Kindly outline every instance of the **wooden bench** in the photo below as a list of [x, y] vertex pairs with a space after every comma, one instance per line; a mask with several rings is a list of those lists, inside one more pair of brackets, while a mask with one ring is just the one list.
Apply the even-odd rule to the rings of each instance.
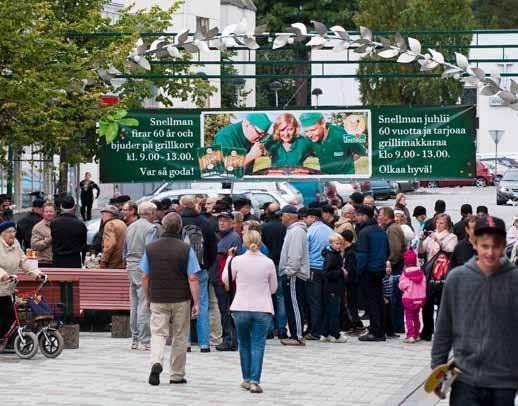
[[81, 314], [88, 310], [124, 311], [128, 313], [130, 309], [129, 286], [129, 281], [127, 271], [123, 269], [88, 269], [66, 268], [43, 268], [41, 270], [52, 278], [64, 279], [74, 277], [79, 279], [79, 305]]

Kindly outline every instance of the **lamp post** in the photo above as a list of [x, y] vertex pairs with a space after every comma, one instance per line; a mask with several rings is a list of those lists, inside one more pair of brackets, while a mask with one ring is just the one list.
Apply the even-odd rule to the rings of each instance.
[[311, 94], [315, 96], [316, 98], [316, 107], [320, 106], [319, 105], [319, 101], [318, 103], [319, 96], [323, 94], [323, 93], [322, 89], [318, 88], [314, 88], [316, 89], [313, 89]]
[[241, 101], [241, 90], [244, 86], [245, 85], [245, 81], [243, 78], [239, 77], [234, 77], [236, 78], [232, 79], [232, 83], [235, 87], [236, 91], [236, 107], [240, 107]]
[[495, 144], [495, 174], [494, 172], [495, 181], [497, 181], [498, 175], [497, 171], [498, 155], [498, 145], [504, 134], [504, 130], [488, 130], [489, 134]]
[[282, 88], [283, 87], [281, 82], [277, 81], [274, 81], [270, 83], [270, 90], [274, 92], [275, 94], [275, 107], [278, 107], [279, 103], [278, 93]]

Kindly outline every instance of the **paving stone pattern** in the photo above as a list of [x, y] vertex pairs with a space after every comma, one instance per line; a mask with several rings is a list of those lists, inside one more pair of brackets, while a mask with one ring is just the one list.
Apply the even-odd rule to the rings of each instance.
[[381, 405], [424, 367], [429, 364], [430, 343], [404, 344], [401, 339], [378, 343], [361, 343], [355, 337], [342, 344], [311, 342], [305, 347], [284, 347], [276, 340], [269, 340], [266, 350], [262, 380], [263, 394], [251, 394], [239, 388], [241, 378], [238, 352], [220, 352], [202, 353], [195, 346], [187, 359], [187, 385], [169, 385], [168, 361], [161, 376], [162, 384], [152, 388], [147, 382], [150, 366], [149, 353], [129, 350], [129, 339], [115, 339], [104, 333], [81, 333], [79, 350], [66, 350], [55, 360], [45, 358], [40, 353], [32, 360], [19, 360], [15, 354], [0, 354], [0, 369], [2, 373], [2, 403], [8, 404], [26, 399], [33, 405], [143, 405], [205, 406], [241, 405], [253, 402], [254, 406], [291, 405], [345, 406]]

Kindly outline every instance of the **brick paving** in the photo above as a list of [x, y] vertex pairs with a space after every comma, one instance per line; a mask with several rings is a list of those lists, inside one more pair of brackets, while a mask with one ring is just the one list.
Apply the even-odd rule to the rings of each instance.
[[129, 350], [129, 339], [114, 339], [104, 333], [81, 333], [79, 350], [65, 350], [57, 360], [45, 359], [40, 353], [32, 360], [19, 360], [15, 354], [0, 354], [0, 368], [2, 372], [2, 399], [7, 404], [24, 399], [34, 405], [146, 405], [167, 404], [197, 406], [241, 405], [253, 402], [254, 406], [279, 405], [316, 405], [320, 406], [349, 405], [381, 405], [429, 363], [430, 343], [404, 344], [400, 338], [382, 343], [361, 343], [355, 337], [343, 344], [308, 342], [306, 347], [284, 347], [276, 340], [268, 340], [262, 378], [263, 394], [251, 394], [239, 388], [241, 378], [238, 353], [200, 352], [195, 346], [187, 361], [187, 385], [169, 385], [168, 365], [161, 376], [163, 384], [152, 388], [147, 382], [150, 366], [149, 353]]

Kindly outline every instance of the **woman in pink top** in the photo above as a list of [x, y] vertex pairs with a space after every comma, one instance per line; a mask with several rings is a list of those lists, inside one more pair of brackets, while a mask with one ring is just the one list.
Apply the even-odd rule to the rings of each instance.
[[260, 252], [261, 236], [257, 231], [247, 231], [242, 238], [247, 249], [246, 253], [230, 259], [223, 273], [222, 279], [226, 286], [229, 286], [228, 267], [230, 263], [232, 278], [236, 285], [236, 293], [230, 309], [234, 319], [237, 333], [243, 382], [240, 387], [253, 393], [261, 393], [260, 380], [267, 334], [271, 324], [274, 311], [271, 295], [277, 291], [277, 277], [274, 262]]

